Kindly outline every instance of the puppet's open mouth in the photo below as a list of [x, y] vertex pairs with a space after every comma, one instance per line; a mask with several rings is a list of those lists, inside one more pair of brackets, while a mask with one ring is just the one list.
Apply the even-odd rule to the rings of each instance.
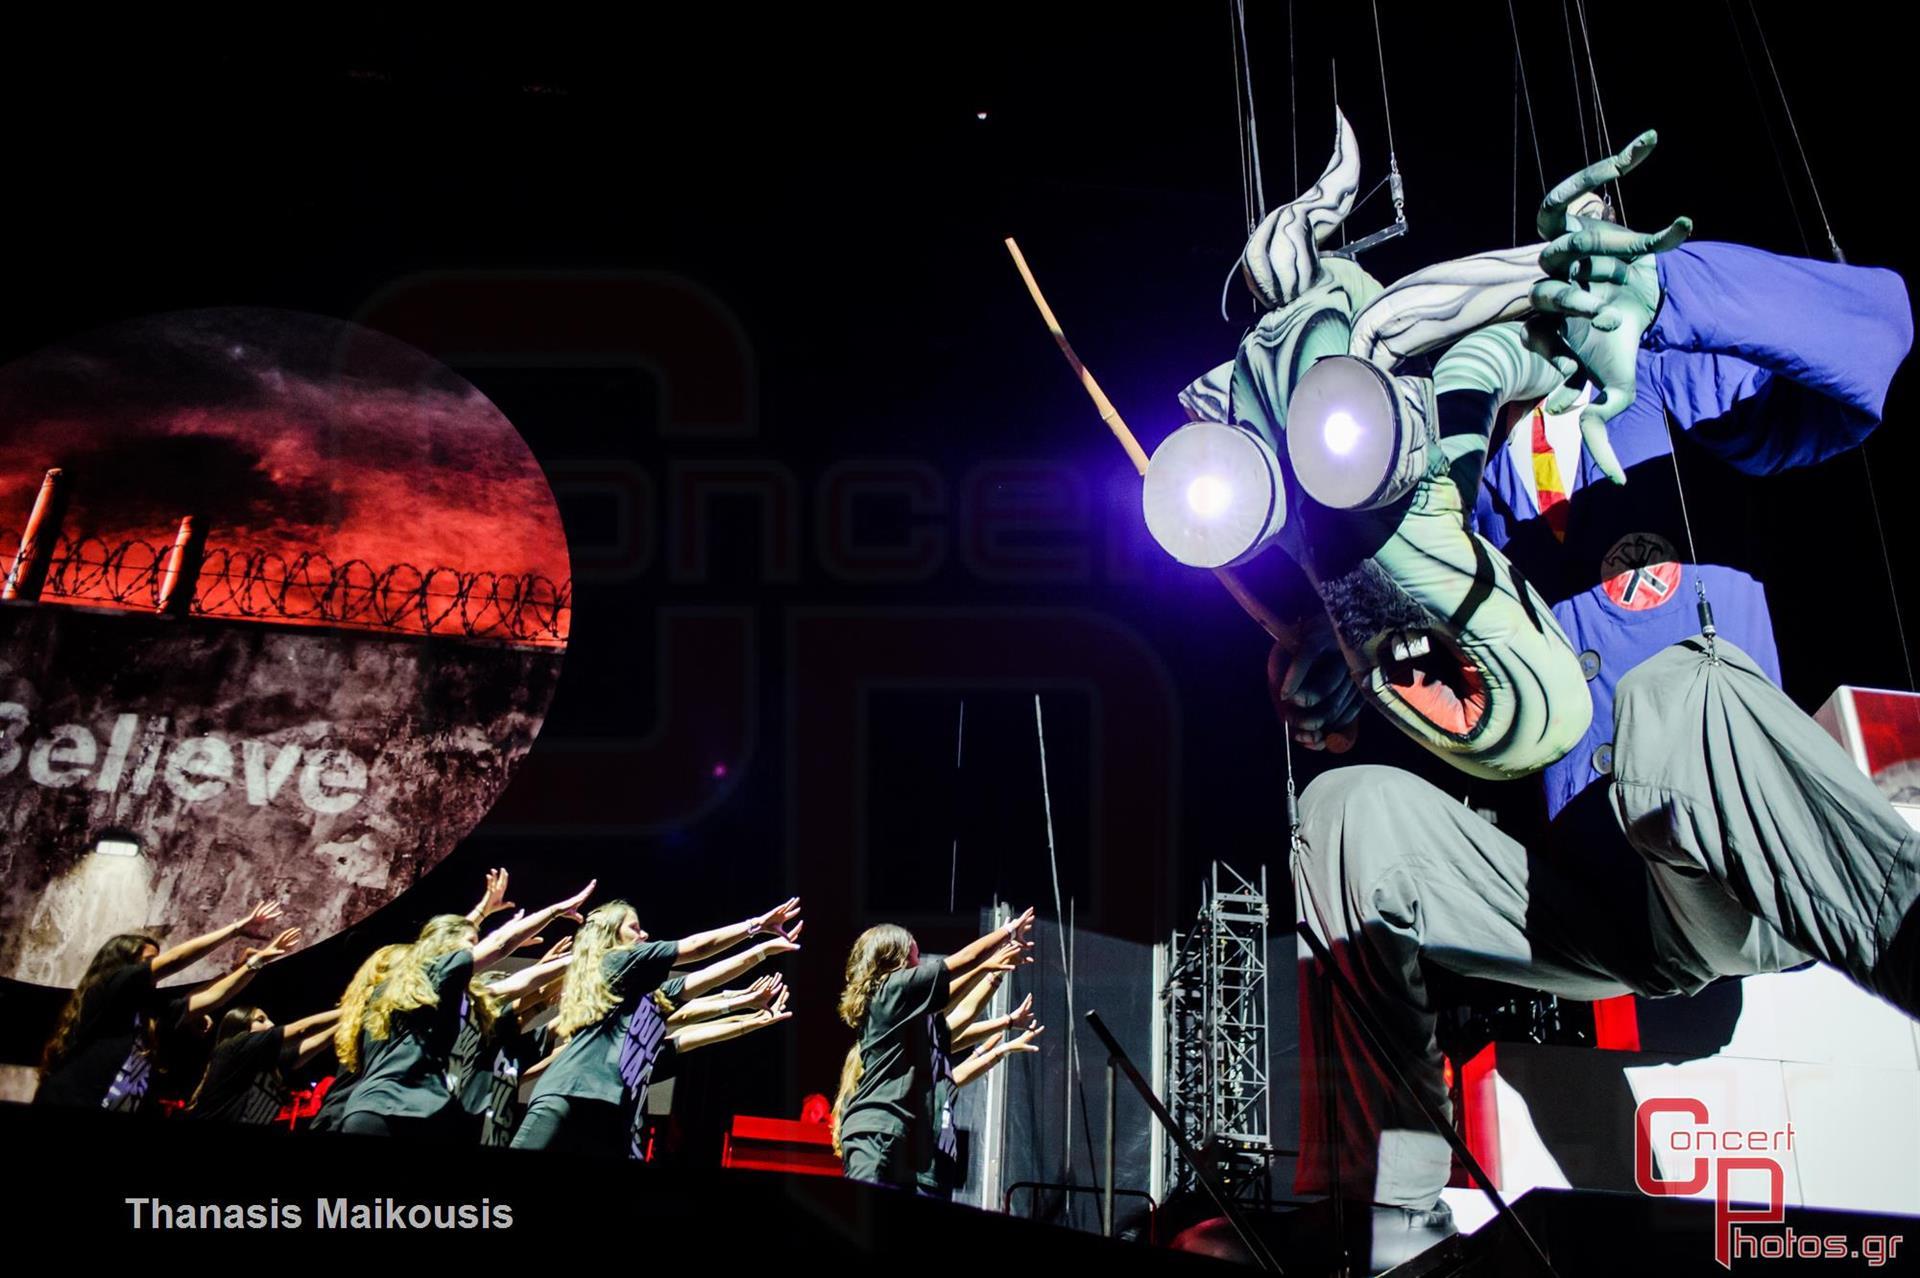
[[1376, 692], [1394, 695], [1416, 715], [1437, 730], [1457, 739], [1469, 738], [1485, 719], [1490, 704], [1485, 679], [1475, 664], [1443, 635], [1429, 631], [1397, 631], [1382, 637], [1377, 646]]

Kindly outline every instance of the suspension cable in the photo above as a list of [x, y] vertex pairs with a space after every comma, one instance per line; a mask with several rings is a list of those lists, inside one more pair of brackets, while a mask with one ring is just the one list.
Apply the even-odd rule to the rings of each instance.
[[1832, 229], [1786, 93], [1757, 11], [1750, 0], [1748, 8], [1771, 74], [1819, 215], [1826, 233], [1834, 261], [1844, 264], [1846, 260]]
[[1297, 121], [1297, 104], [1295, 44], [1293, 0], [1288, 0], [1289, 106], [1289, 123], [1292, 153], [1292, 181], [1291, 192], [1297, 196], [1300, 192], [1299, 151]]
[[1398, 167], [1394, 142], [1387, 72], [1384, 56], [1383, 34], [1378, 9], [1378, 0], [1372, 0], [1372, 16], [1376, 45], [1376, 52], [1381, 84], [1383, 110], [1389, 146], [1389, 169], [1388, 178], [1396, 223], [1404, 225], [1406, 221], [1404, 183]]
[[1524, 55], [1522, 50], [1513, 0], [1507, 0], [1507, 6], [1513, 38], [1520, 85], [1525, 104], [1536, 164], [1537, 175], [1543, 198], [1547, 190], [1536, 119], [1532, 102], [1524, 64]]
[[1561, 0], [1563, 23], [1567, 38], [1571, 82], [1575, 101], [1575, 117], [1582, 144], [1583, 165], [1590, 165], [1592, 161], [1586, 126], [1584, 100], [1580, 91], [1580, 79], [1573, 37], [1572, 21], [1567, 0]]
[[1257, 128], [1257, 111], [1255, 107], [1253, 91], [1253, 75], [1250, 58], [1250, 46], [1246, 35], [1245, 0], [1234, 0], [1238, 57], [1244, 94], [1245, 136], [1252, 182], [1254, 218], [1249, 227], [1250, 231], [1265, 217], [1264, 178], [1261, 162]]
[[1696, 606], [1709, 661], [1718, 663], [1717, 633], [1703, 575], [1678, 458], [1677, 443], [1663, 390], [1661, 404], [1663, 427], [1666, 433], [1679, 507], [1683, 521], [1696, 596]]
[[[1589, 82], [1595, 113], [1596, 126], [1603, 153], [1610, 156], [1616, 154], [1605, 112], [1584, 0], [1574, 0], [1589, 70]], [[1627, 221], [1622, 194], [1622, 183], [1617, 175], [1612, 183], [1615, 220], [1623, 224]]]
[[[1896, 635], [1910, 690], [1920, 691], [1904, 624], [1904, 613], [1867, 443], [1863, 443], [1858, 450], [1893, 613]], [[1786, 117], [1802, 167], [1835, 262], [1844, 264], [1846, 260], [1829, 220], [1782, 81], [1757, 10], [1749, 0], [1748, 8], [1767, 63], [1782, 110]], [[1785, 167], [1779, 153], [1778, 141], [1769, 124], [1769, 137], [1785, 184]], [[1799, 222], [1797, 205], [1794, 210], [1797, 228]], [[1729, 14], [1733, 17], [1731, 0], [1728, 0]]]
[[1239, 139], [1239, 158], [1243, 197], [1243, 212], [1250, 232], [1257, 224], [1254, 209], [1253, 183], [1248, 159], [1247, 118], [1243, 80], [1243, 60], [1240, 39], [1240, 29], [1234, 18], [1237, 0], [1229, 4], [1230, 39], [1234, 84], [1236, 122]]

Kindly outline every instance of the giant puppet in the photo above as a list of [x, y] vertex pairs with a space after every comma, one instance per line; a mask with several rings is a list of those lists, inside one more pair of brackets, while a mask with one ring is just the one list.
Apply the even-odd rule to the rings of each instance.
[[[1352, 261], [1322, 249], [1353, 205], [1359, 163], [1346, 120], [1319, 183], [1257, 225], [1242, 257], [1243, 278], [1265, 312], [1234, 357], [1181, 393], [1190, 421], [1163, 441], [1143, 470], [1144, 513], [1155, 538], [1181, 562], [1222, 572], [1274, 548], [1304, 569], [1322, 609], [1281, 628], [1268, 679], [1296, 740], [1317, 748], [1346, 737], [1365, 703], [1450, 765], [1481, 778], [1544, 777], [1550, 822], [1527, 846], [1439, 789], [1400, 769], [1353, 765], [1322, 774], [1301, 798], [1294, 868], [1300, 912], [1383, 1028], [1400, 1070], [1443, 1112], [1448, 1105], [1423, 963], [1582, 999], [1690, 994], [1715, 979], [1824, 960], [1912, 1015], [1920, 1005], [1920, 845], [1878, 790], [1781, 690], [1763, 588], [1751, 575], [1689, 555], [1670, 454], [1675, 428], [1732, 468], [1757, 475], [1815, 462], [1856, 445], [1877, 425], [1887, 388], [1912, 339], [1906, 288], [1893, 272], [1786, 258], [1731, 244], [1687, 243], [1688, 221], [1642, 235], [1610, 222], [1597, 192], [1651, 152], [1652, 133], [1550, 191], [1537, 222], [1547, 242], [1435, 265], [1384, 287]], [[1338, 1006], [1323, 1042], [1306, 1048], [1300, 1186], [1387, 1206], [1389, 1226], [1444, 1229], [1449, 1151]], [[1324, 1133], [1325, 1088], [1335, 1092], [1338, 1134]], [[1334, 1139], [1338, 1185], [1325, 1160]]]

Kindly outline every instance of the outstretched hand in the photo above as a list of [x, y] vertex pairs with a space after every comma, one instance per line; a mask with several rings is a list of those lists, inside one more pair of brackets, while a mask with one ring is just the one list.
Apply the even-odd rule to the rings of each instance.
[[783, 977], [777, 974], [762, 977], [753, 982], [738, 1000], [743, 1006], [765, 1009], [771, 1006], [785, 994], [786, 990]]
[[[1603, 206], [1593, 192], [1633, 170], [1652, 152], [1658, 136], [1650, 130], [1636, 137], [1621, 153], [1591, 165], [1557, 185], [1544, 199], [1535, 224], [1549, 242], [1540, 255], [1540, 267], [1550, 277], [1534, 286], [1531, 299], [1536, 315], [1528, 324], [1529, 344], [1570, 380], [1584, 375], [1596, 388], [1580, 420], [1583, 442], [1600, 470], [1618, 484], [1626, 477], [1608, 438], [1608, 423], [1634, 402], [1639, 343], [1658, 310], [1661, 298], [1655, 255], [1679, 247], [1692, 232], [1691, 220], [1681, 216], [1660, 232], [1638, 233], [1595, 215]], [[1578, 388], [1568, 384], [1547, 398], [1548, 412], [1563, 412], [1574, 406]]]
[[483, 895], [475, 914], [476, 921], [481, 921], [495, 913], [513, 908], [513, 904], [507, 897], [509, 875], [505, 868], [487, 870]]
[[993, 953], [982, 965], [981, 970], [994, 974], [994, 980], [1022, 965], [1030, 964], [1034, 961], [1031, 952], [1035, 945], [1029, 941], [1008, 941]]
[[1020, 1005], [1007, 1016], [1007, 1026], [1015, 1028], [1031, 1028], [1034, 1023], [1033, 1000], [1032, 994], [1028, 994]]
[[557, 916], [572, 919], [578, 919], [578, 909], [592, 894], [597, 887], [597, 877], [575, 894], [558, 903]]
[[246, 932], [280, 918], [284, 912], [284, 906], [277, 901], [263, 900], [256, 903], [248, 915], [235, 925], [235, 931]]
[[1039, 1048], [1033, 1042], [1044, 1030], [1044, 1026], [1033, 1025], [1016, 1037], [1004, 1040], [994, 1045], [994, 1049], [998, 1055], [1008, 1055], [1025, 1052], [1038, 1052]]
[[249, 947], [243, 953], [243, 963], [259, 966], [290, 953], [297, 945], [302, 933], [300, 927], [292, 927], [284, 930], [263, 947]]
[[770, 929], [773, 933], [770, 939], [761, 942], [759, 948], [768, 956], [798, 951], [801, 947], [798, 942], [804, 925], [804, 921], [792, 925], [790, 931], [782, 932], [778, 929]]
[[799, 897], [794, 897], [762, 914], [750, 919], [748, 936], [756, 936], [765, 933], [773, 933], [789, 939], [798, 932], [798, 921], [802, 910]]
[[753, 1014], [756, 1027], [762, 1027], [780, 1022], [791, 1018], [793, 1014], [787, 1007], [789, 991], [783, 987], [769, 1006], [759, 1010]]

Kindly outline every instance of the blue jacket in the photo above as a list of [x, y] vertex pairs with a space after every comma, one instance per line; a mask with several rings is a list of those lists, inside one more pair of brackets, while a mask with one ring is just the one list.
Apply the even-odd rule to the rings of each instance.
[[1702, 563], [1690, 563], [1665, 416], [1694, 443], [1742, 473], [1763, 474], [1814, 463], [1858, 445], [1878, 425], [1889, 383], [1912, 342], [1912, 318], [1905, 285], [1895, 272], [1784, 257], [1733, 244], [1696, 243], [1657, 258], [1664, 302], [1640, 350], [1635, 403], [1611, 423], [1611, 439], [1630, 483], [1610, 486], [1582, 450], [1575, 473], [1562, 475], [1570, 499], [1563, 543], [1539, 514], [1533, 474], [1517, 469], [1507, 448], [1496, 441], [1476, 504], [1475, 523], [1543, 593], [1576, 649], [1586, 655], [1595, 715], [1584, 741], [1545, 773], [1548, 813], [1555, 814], [1602, 775], [1602, 747], [1612, 738], [1614, 689], [1627, 672], [1665, 647], [1699, 632], [1695, 579], [1704, 583], [1719, 631], [1779, 682], [1778, 660], [1763, 585], [1745, 570], [1717, 561], [1738, 557], [1729, 529], [1702, 522], [1719, 477], [1693, 462], [1684, 478]]

